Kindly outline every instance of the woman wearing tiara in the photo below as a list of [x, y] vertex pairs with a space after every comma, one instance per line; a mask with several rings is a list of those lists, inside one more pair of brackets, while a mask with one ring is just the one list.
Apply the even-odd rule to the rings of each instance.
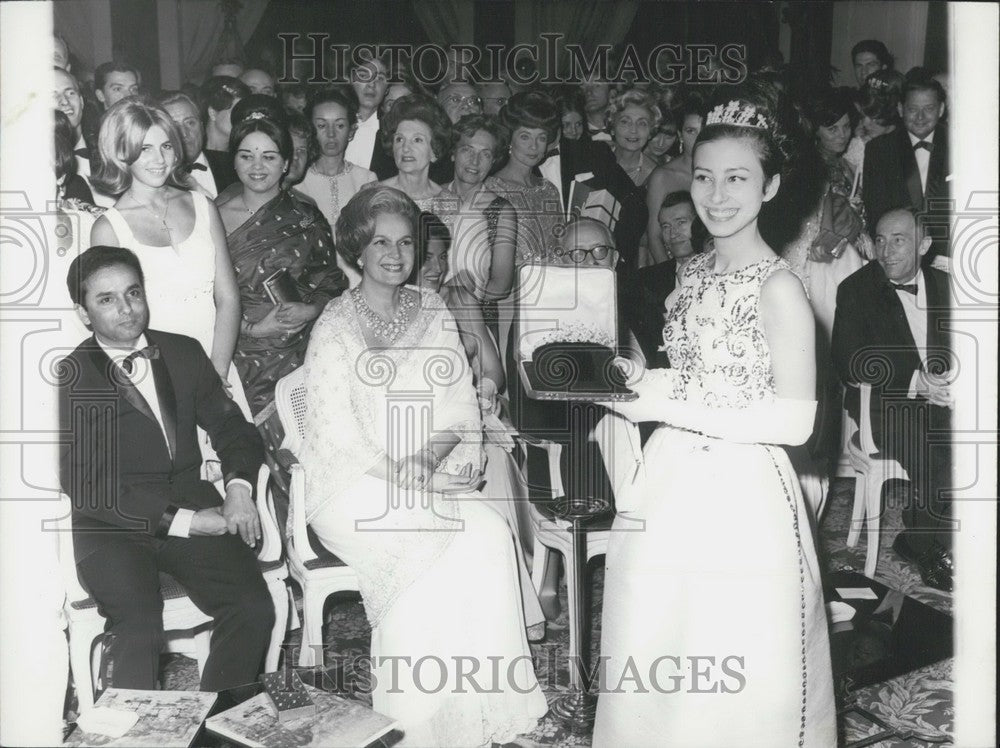
[[633, 384], [638, 400], [610, 406], [632, 420], [660, 423], [645, 447], [643, 478], [617, 498], [619, 511], [608, 548], [601, 649], [601, 689], [593, 745], [598, 746], [835, 746], [837, 741], [829, 646], [820, 575], [808, 519], [796, 476], [781, 445], [802, 444], [811, 433], [815, 411], [814, 322], [802, 284], [759, 235], [758, 218], [762, 206], [778, 194], [784, 157], [775, 92], [750, 82], [740, 97], [712, 108], [694, 147], [692, 197], [698, 214], [714, 238], [714, 249], [688, 263], [667, 303], [664, 342], [672, 369], [648, 370]]

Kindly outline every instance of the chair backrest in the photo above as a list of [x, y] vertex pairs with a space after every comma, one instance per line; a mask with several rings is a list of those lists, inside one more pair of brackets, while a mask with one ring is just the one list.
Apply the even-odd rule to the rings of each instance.
[[266, 464], [261, 467], [258, 476], [256, 498], [256, 503], [262, 532], [261, 546], [258, 553], [258, 560], [264, 563], [274, 562], [281, 558], [283, 545], [281, 532], [277, 522], [273, 499], [269, 486], [270, 471]]
[[275, 392], [276, 409], [285, 432], [285, 436], [281, 447], [296, 455], [300, 449], [305, 436], [306, 390], [305, 386], [304, 366], [299, 368], [282, 378], [276, 383]]
[[54, 528], [58, 535], [58, 545], [59, 563], [67, 596], [67, 601], [71, 603], [87, 599], [89, 596], [80, 583], [75, 561], [74, 548], [74, 541], [72, 529], [72, 502], [68, 495], [60, 493], [57, 518], [54, 522]]

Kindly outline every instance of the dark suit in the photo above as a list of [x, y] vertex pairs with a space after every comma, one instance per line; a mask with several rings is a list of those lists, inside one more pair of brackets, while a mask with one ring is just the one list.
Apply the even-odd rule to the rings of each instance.
[[217, 489], [199, 477], [202, 460], [195, 430], [198, 425], [208, 433], [219, 456], [226, 481], [241, 477], [253, 485], [264, 455], [260, 436], [224, 391], [221, 380], [198, 342], [185, 336], [147, 330], [147, 340], [160, 348], [160, 358], [149, 361], [164, 426], [162, 430], [148, 402], [92, 337], [84, 342], [61, 362], [67, 377], [60, 389], [60, 428], [68, 442], [61, 448], [61, 484], [73, 503], [72, 519], [77, 567], [82, 581], [109, 620], [103, 667], [104, 686], [155, 689], [162, 638], [162, 603], [159, 592], [159, 572], [167, 572], [183, 586], [197, 606], [215, 619], [211, 651], [201, 680], [204, 690], [219, 690], [256, 679], [274, 620], [273, 606], [252, 550], [235, 535], [182, 538], [167, 535], [178, 509], [198, 510], [223, 504]]
[[663, 344], [663, 332], [666, 299], [675, 288], [677, 277], [677, 260], [670, 259], [663, 262], [641, 268], [628, 274], [619, 284], [619, 303], [628, 323], [639, 343], [647, 362], [647, 368], [661, 368], [666, 365], [666, 355], [657, 351]]
[[934, 132], [933, 146], [929, 159], [926, 188], [922, 188], [919, 170], [909, 135], [902, 127], [867, 142], [865, 149], [863, 184], [863, 196], [870, 232], [874, 236], [878, 220], [888, 211], [895, 208], [909, 207], [926, 216], [927, 226], [931, 227], [928, 233], [935, 238], [929, 255], [948, 254], [947, 231], [949, 216], [947, 202], [950, 197], [950, 187], [946, 179], [949, 172], [949, 147], [947, 126], [940, 123]]
[[[890, 286], [882, 266], [877, 262], [871, 262], [844, 280], [839, 286], [832, 342], [832, 358], [843, 383], [867, 383], [872, 385], [871, 415], [873, 438], [881, 453], [900, 462], [907, 471], [917, 494], [917, 501], [903, 513], [907, 529], [928, 530], [923, 540], [936, 539], [946, 546], [950, 544], [950, 505], [939, 493], [950, 488], [950, 409], [933, 405], [921, 398], [909, 399], [907, 395], [914, 373], [921, 368], [921, 359], [897, 291]], [[927, 268], [921, 271], [927, 299], [927, 332], [925, 370], [938, 374], [950, 368], [951, 347], [949, 338], [950, 304], [949, 275], [933, 268]], [[857, 420], [860, 407], [857, 387], [848, 387], [845, 404], [850, 415]]]
[[203, 153], [209, 165], [216, 187], [217, 194], [221, 194], [225, 189], [239, 181], [234, 166], [234, 157], [227, 151], [221, 151], [204, 149]]
[[577, 175], [589, 173], [594, 175], [583, 183], [597, 189], [606, 189], [621, 205], [620, 215], [613, 232], [616, 246], [625, 266], [634, 267], [638, 252], [639, 242], [646, 228], [648, 210], [646, 206], [644, 189], [635, 185], [618, 164], [612, 152], [605, 143], [586, 140], [569, 141], [564, 139], [559, 142], [563, 209], [567, 208], [571, 184]]

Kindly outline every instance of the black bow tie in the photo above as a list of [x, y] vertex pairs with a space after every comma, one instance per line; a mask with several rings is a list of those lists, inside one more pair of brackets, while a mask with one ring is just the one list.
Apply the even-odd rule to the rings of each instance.
[[922, 148], [929, 152], [933, 152], [933, 143], [925, 140], [921, 140], [913, 144], [913, 150], [915, 151]]
[[149, 345], [141, 349], [132, 352], [125, 357], [121, 362], [121, 366], [126, 373], [131, 375], [134, 367], [134, 361], [138, 358], [145, 358], [149, 360], [159, 359], [160, 353], [158, 346], [154, 345]]
[[893, 290], [906, 292], [915, 296], [917, 295], [917, 283], [905, 284], [899, 284], [891, 282], [889, 284]]
[[190, 165], [190, 171], [207, 171], [207, 166], [203, 164], [196, 162]]
[[89, 160], [89, 151], [85, 148], [79, 148], [74, 151], [75, 155], [85, 159]]

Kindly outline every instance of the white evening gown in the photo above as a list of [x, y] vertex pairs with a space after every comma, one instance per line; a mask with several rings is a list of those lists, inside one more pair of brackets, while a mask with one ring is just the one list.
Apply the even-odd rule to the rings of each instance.
[[[728, 748], [835, 747], [837, 740], [828, 635], [818, 563], [800, 488], [785, 452], [777, 446], [729, 441], [661, 424], [644, 447], [646, 482], [631, 512], [617, 515], [607, 552], [601, 652], [604, 667], [593, 746]], [[789, 266], [777, 257], [726, 275], [714, 274], [714, 252], [694, 258], [684, 270], [676, 303], [667, 313], [664, 340], [673, 369], [661, 370], [663, 396], [724, 408], [743, 408], [774, 397], [773, 374], [758, 309], [761, 284], [773, 271]]]
[[[442, 468], [454, 472], [467, 462], [480, 463], [481, 425], [471, 375], [451, 316], [438, 295], [422, 291], [421, 312], [391, 349], [366, 349], [353, 293], [346, 293], [329, 304], [315, 326], [304, 365], [307, 389], [305, 439], [301, 459], [306, 472], [307, 518], [320, 540], [356, 571], [372, 631], [373, 709], [401, 721], [406, 746], [468, 746], [507, 742], [532, 729], [547, 710], [546, 700], [536, 681], [525, 631], [512, 534], [500, 514], [483, 505], [480, 494], [453, 496], [392, 489], [388, 483], [367, 474], [368, 469], [387, 454], [394, 459], [416, 450], [432, 430], [452, 430], [466, 435]], [[467, 672], [482, 689], [461, 678]]]

